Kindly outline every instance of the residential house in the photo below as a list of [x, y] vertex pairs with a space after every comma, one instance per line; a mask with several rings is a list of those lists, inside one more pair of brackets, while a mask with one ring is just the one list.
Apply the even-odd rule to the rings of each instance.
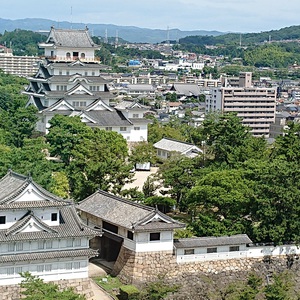
[[157, 151], [157, 155], [159, 158], [166, 159], [172, 155], [172, 153], [176, 153], [176, 152], [187, 157], [193, 158], [194, 157], [202, 153], [202, 150], [198, 147], [190, 143], [180, 141], [168, 138], [164, 138], [159, 141], [153, 145], [156, 149]]

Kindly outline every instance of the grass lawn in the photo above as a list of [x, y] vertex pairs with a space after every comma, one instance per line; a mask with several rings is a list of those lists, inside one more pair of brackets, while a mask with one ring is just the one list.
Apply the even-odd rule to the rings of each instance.
[[119, 293], [119, 287], [123, 285], [119, 280], [117, 277], [113, 277], [109, 275], [106, 276], [93, 278], [97, 284], [98, 284], [106, 291], [116, 299], [118, 299], [117, 296]]

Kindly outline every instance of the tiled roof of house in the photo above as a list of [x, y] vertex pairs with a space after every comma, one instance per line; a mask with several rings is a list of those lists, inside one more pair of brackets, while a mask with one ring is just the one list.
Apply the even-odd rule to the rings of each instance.
[[201, 149], [190, 143], [179, 141], [172, 139], [168, 138], [164, 138], [162, 139], [153, 145], [155, 148], [160, 149], [167, 151], [174, 151], [182, 153], [185, 153], [194, 148], [198, 151], [202, 153]]
[[50, 251], [38, 252], [8, 255], [1, 255], [0, 258], [0, 263], [8, 263], [24, 261], [45, 260], [52, 259], [56, 259], [72, 257], [84, 257], [88, 256], [90, 258], [98, 255], [98, 251], [90, 249], [73, 249], [75, 250], [70, 250]]
[[165, 215], [154, 208], [136, 203], [130, 200], [124, 199], [106, 192], [99, 190], [78, 204], [77, 207], [80, 211], [86, 212], [95, 216], [103, 220], [118, 226], [124, 227], [130, 230], [140, 231], [163, 230], [172, 230], [176, 228], [180, 228], [185, 227], [185, 225]]
[[176, 83], [172, 86], [171, 90], [173, 90], [177, 92], [178, 94], [188, 96], [199, 96], [201, 93], [200, 87], [196, 84], [195, 84]]
[[74, 29], [56, 29], [52, 27], [48, 38], [46, 43], [52, 42], [53, 41], [56, 46], [75, 48], [82, 48], [99, 47], [91, 39], [87, 29], [82, 30]]
[[245, 234], [240, 234], [236, 235], [229, 236], [213, 237], [205, 237], [189, 238], [185, 238], [174, 240], [174, 246], [177, 248], [187, 248], [208, 247], [218, 246], [229, 245], [239, 245], [248, 244], [252, 243], [251, 239]]

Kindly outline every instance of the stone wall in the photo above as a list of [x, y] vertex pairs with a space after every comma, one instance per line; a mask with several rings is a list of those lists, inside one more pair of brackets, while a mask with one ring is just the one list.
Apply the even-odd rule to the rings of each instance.
[[[144, 253], [137, 253], [122, 247], [120, 253], [113, 270], [113, 275], [118, 275], [121, 281], [138, 285], [157, 280], [161, 275], [167, 283], [180, 285], [180, 292], [176, 293], [176, 298], [174, 295], [169, 299], [198, 299], [197, 295], [206, 291], [211, 293], [226, 286], [230, 283], [239, 280], [245, 280], [250, 273], [255, 273], [263, 278], [265, 282], [272, 279], [272, 273], [277, 274], [284, 271], [288, 271], [295, 275], [296, 290], [300, 290], [300, 263], [296, 256], [291, 255], [273, 256], [266, 256], [262, 258], [248, 258], [208, 261], [177, 264], [175, 255], [169, 252], [160, 252], [154, 253], [150, 252]], [[220, 299], [211, 297], [205, 299]]]
[[[53, 283], [58, 284], [58, 285], [60, 289], [65, 289], [69, 287], [73, 288], [76, 293], [85, 295], [87, 300], [92, 300], [94, 295], [93, 291], [92, 290], [90, 279], [85, 278], [85, 279], [63, 280], [56, 281]], [[19, 285], [10, 285], [8, 286], [0, 286], [0, 300], [15, 300], [20, 299], [22, 298], [21, 293], [21, 289]]]

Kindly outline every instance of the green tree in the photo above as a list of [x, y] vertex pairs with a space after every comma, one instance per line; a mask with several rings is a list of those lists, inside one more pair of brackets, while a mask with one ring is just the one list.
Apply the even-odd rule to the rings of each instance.
[[24, 273], [20, 273], [23, 279], [20, 285], [22, 289], [21, 294], [23, 295], [22, 299], [31, 300], [52, 300], [56, 299], [65, 300], [82, 300], [87, 299], [82, 295], [76, 294], [72, 289], [68, 288], [60, 291], [58, 285], [51, 283], [46, 283], [41, 279], [36, 276], [31, 275], [28, 271]]
[[52, 156], [58, 156], [67, 167], [72, 160], [73, 150], [77, 147], [92, 135], [92, 129], [87, 126], [81, 121], [80, 117], [71, 117], [60, 115], [56, 115], [49, 121], [50, 125], [49, 132], [46, 137], [47, 141], [50, 145], [50, 152]]
[[119, 134], [115, 132], [96, 129], [92, 130], [89, 136], [81, 140], [81, 142], [74, 146], [71, 153], [72, 155], [72, 159], [67, 169], [72, 195], [75, 199], [83, 199], [94, 192], [98, 189], [119, 193], [126, 182], [129, 182], [133, 174], [129, 172], [132, 168], [132, 164], [126, 162], [128, 151], [126, 140]]
[[300, 155], [299, 151], [300, 147], [300, 124], [298, 123], [292, 122], [288, 122], [288, 127], [285, 131], [284, 129], [284, 134], [277, 137], [275, 143], [272, 153], [272, 157], [280, 157], [290, 162], [299, 163], [300, 163]]
[[213, 154], [213, 162], [220, 164], [224, 163], [232, 167], [237, 165], [238, 163], [254, 157], [262, 157], [266, 151], [266, 143], [263, 139], [259, 139], [252, 137], [249, 127], [243, 126], [240, 118], [234, 113], [227, 113], [223, 114], [212, 114], [203, 122], [203, 126], [200, 130], [203, 137], [205, 137], [206, 143], [209, 146], [207, 154]]
[[152, 166], [154, 164], [157, 162], [156, 152], [152, 144], [147, 142], [140, 142], [133, 146], [133, 147], [131, 151], [131, 154], [129, 158], [131, 162], [135, 164], [137, 163], [141, 163], [150, 162]]
[[186, 209], [186, 197], [188, 192], [194, 185], [199, 174], [196, 176], [195, 172], [197, 171], [199, 164], [199, 159], [195, 158], [188, 158], [182, 155], [174, 153], [171, 157], [166, 160], [161, 166], [158, 173], [159, 177], [162, 181], [167, 194], [171, 195], [176, 201], [176, 203], [179, 209]]
[[191, 224], [198, 236], [215, 236], [228, 235], [242, 233], [248, 233], [251, 222], [248, 217], [252, 200], [254, 196], [250, 181], [245, 179], [244, 175], [242, 170], [220, 170], [211, 172], [197, 180], [196, 185], [189, 190], [187, 202], [191, 211], [193, 211], [194, 219]]

